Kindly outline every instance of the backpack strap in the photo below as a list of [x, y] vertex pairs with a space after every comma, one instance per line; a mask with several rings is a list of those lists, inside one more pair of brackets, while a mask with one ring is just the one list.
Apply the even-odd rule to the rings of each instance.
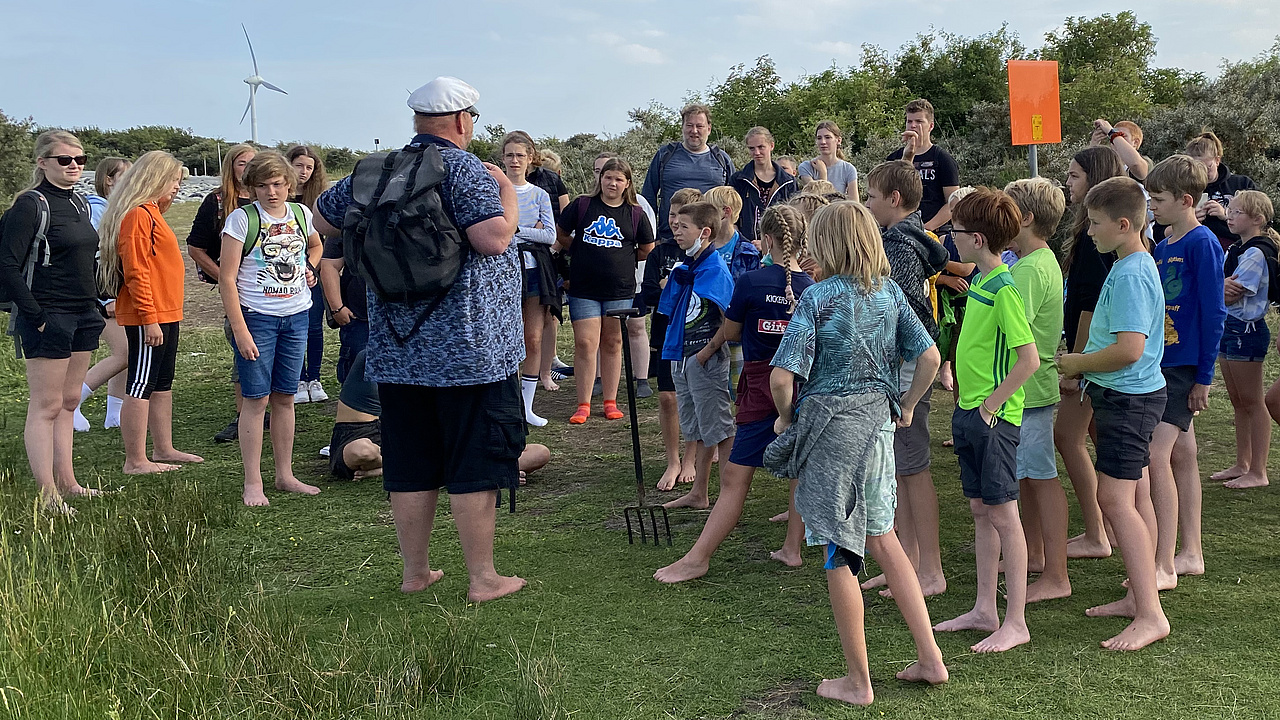
[[247, 218], [247, 228], [244, 242], [242, 248], [242, 258], [248, 257], [258, 242], [262, 230], [261, 223], [261, 216], [256, 203], [252, 203], [242, 208], [246, 214]]
[[[47, 238], [47, 233], [50, 221], [50, 208], [47, 198], [37, 190], [32, 190], [28, 192], [34, 198], [37, 208], [38, 221], [35, 235], [25, 257], [23, 274], [24, 280], [28, 288], [32, 287], [35, 266], [38, 263], [45, 267], [49, 266], [51, 262], [51, 250]], [[44, 252], [43, 262], [39, 260], [39, 255], [42, 248]]]
[[304, 240], [310, 237], [311, 231], [306, 222], [303, 206], [299, 203], [289, 202], [288, 204], [290, 209], [302, 235]]
[[665, 168], [672, 158], [676, 150], [676, 141], [661, 147], [658, 152], [659, 160], [657, 181], [656, 186], [657, 190], [657, 194], [662, 194], [663, 180]]
[[729, 159], [728, 153], [715, 144], [710, 144], [709, 147], [711, 152], [721, 169], [725, 179], [722, 185], [730, 185], [731, 174], [729, 170]]
[[631, 204], [631, 234], [633, 238], [637, 238], [639, 226], [643, 215], [643, 209], [637, 204]]

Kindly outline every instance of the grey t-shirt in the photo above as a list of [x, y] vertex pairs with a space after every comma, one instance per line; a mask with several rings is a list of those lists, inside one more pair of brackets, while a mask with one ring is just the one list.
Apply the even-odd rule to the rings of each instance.
[[[856, 184], [858, 176], [858, 171], [852, 164], [844, 160], [838, 160], [835, 164], [827, 168], [827, 178], [838, 192], [845, 192], [850, 183]], [[810, 160], [806, 160], [799, 165], [798, 174], [803, 177], [817, 179], [817, 174]]]

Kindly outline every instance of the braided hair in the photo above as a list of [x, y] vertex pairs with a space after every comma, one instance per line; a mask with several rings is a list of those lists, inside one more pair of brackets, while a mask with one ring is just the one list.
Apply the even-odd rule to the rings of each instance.
[[792, 286], [792, 265], [805, 253], [807, 220], [797, 208], [789, 205], [782, 204], [770, 206], [762, 217], [759, 231], [762, 236], [766, 235], [779, 244], [783, 256], [774, 263], [783, 266], [786, 277], [786, 286], [785, 293], [789, 306], [788, 313], [794, 312], [797, 302]]

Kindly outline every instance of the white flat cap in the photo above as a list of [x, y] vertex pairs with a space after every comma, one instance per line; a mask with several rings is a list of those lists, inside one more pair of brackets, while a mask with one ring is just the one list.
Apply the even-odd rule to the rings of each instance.
[[480, 95], [477, 90], [462, 80], [448, 76], [440, 76], [411, 93], [407, 102], [408, 106], [417, 113], [426, 114], [444, 114], [458, 112], [471, 108], [478, 102]]

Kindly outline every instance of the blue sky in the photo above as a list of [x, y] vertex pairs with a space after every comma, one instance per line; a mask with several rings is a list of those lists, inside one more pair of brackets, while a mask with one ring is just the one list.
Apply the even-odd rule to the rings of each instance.
[[45, 125], [119, 127], [153, 124], [192, 128], [197, 134], [240, 140], [249, 137], [249, 121], [240, 126], [252, 67], [239, 22], [248, 25], [263, 76], [290, 94], [259, 93], [260, 141], [298, 140], [371, 149], [374, 137], [399, 144], [409, 133], [406, 93], [439, 74], [460, 76], [481, 90], [481, 122], [526, 129], [536, 137], [626, 130], [628, 110], [656, 100], [670, 106], [724, 78], [732, 66], [769, 53], [785, 79], [856, 61], [860, 44], [871, 43], [892, 50], [931, 27], [969, 36], [991, 31], [1004, 22], [1031, 48], [1068, 16], [1092, 16], [1127, 8], [1152, 25], [1159, 40], [1157, 64], [1214, 73], [1222, 61], [1248, 59], [1270, 48], [1280, 30], [1280, 7], [1272, 0], [1135, 0], [1121, 5], [1097, 0], [1025, 0], [1018, 2], [931, 0], [903, 3], [863, 0], [712, 0], [696, 3], [661, 0], [471, 0], [462, 2], [379, 0], [357, 2], [204, 0], [84, 2], [77, 0], [53, 5], [7, 2], [0, 31], [0, 111]]

